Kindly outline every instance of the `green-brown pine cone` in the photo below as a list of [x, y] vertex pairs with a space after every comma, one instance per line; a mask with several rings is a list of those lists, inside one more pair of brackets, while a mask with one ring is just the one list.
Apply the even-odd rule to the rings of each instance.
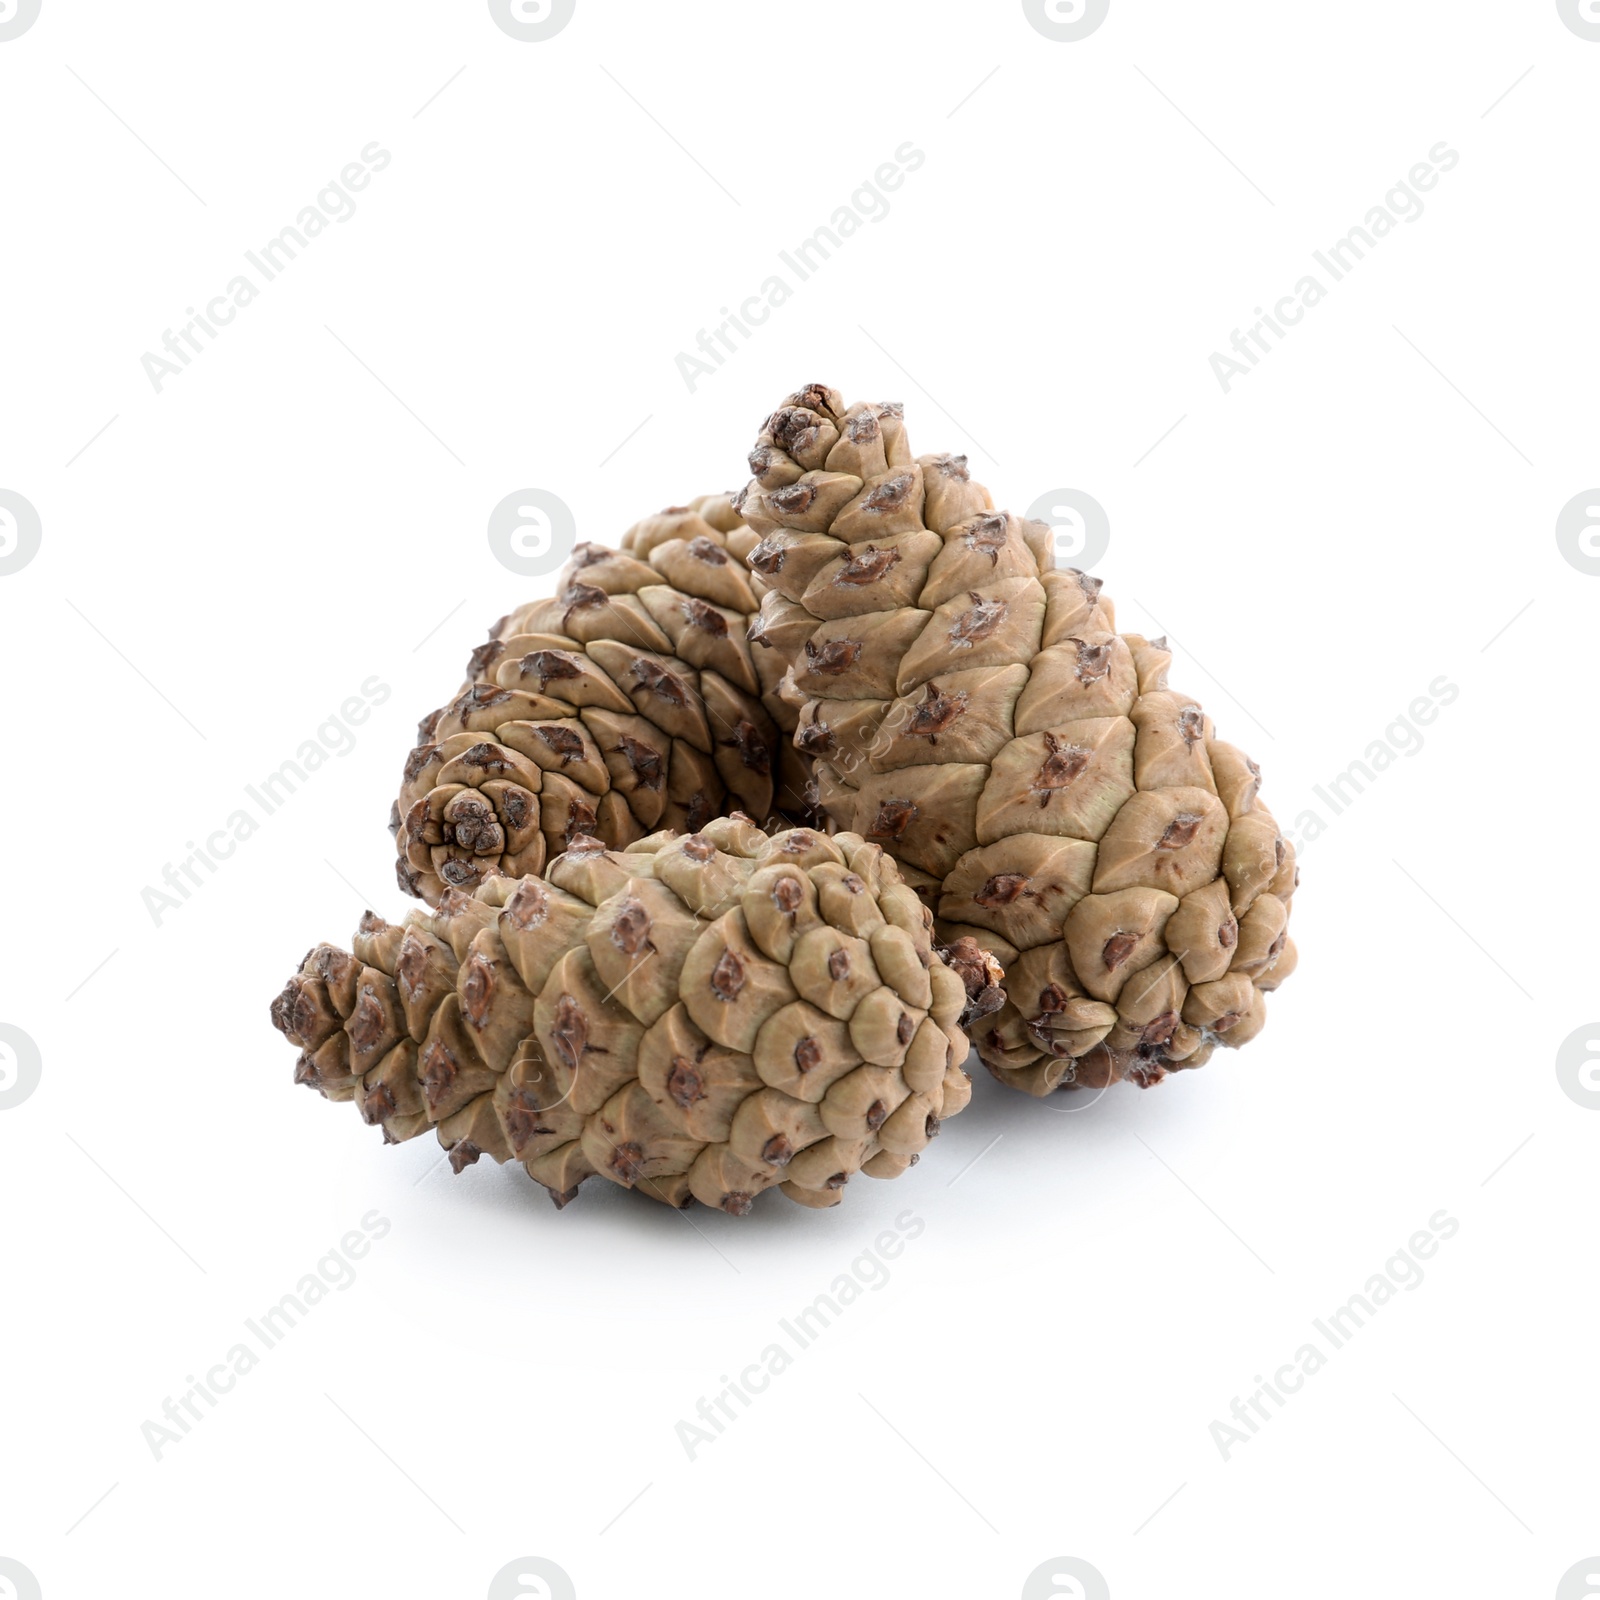
[[997, 969], [969, 943], [949, 965], [931, 943], [931, 917], [883, 851], [853, 835], [791, 829], [770, 837], [745, 816], [731, 816], [690, 835], [655, 834], [616, 852], [584, 837], [551, 862], [546, 879], [493, 877], [470, 895], [457, 890], [395, 927], [368, 913], [350, 952], [319, 944], [272, 1005], [272, 1021], [302, 1052], [295, 1076], [333, 1099], [354, 1099], [364, 1118], [398, 1143], [434, 1127], [457, 1172], [483, 1155], [517, 1161], [564, 1206], [584, 1179], [596, 1174], [679, 1208], [695, 1199], [739, 1215], [768, 1187], [807, 1207], [833, 1206], [852, 1175], [899, 1176], [970, 1095], [963, 1016], [998, 1004]]
[[941, 938], [973, 935], [1004, 965], [1008, 1005], [974, 1036], [982, 1059], [1001, 1080], [1034, 1094], [1131, 1078], [1144, 1086], [1255, 1036], [1265, 1022], [1265, 996], [1295, 965], [1285, 926], [1297, 875], [1292, 851], [1256, 794], [1260, 771], [1216, 732], [1196, 701], [1168, 689], [1166, 641], [1119, 635], [1099, 578], [1054, 568], [1050, 529], [995, 509], [960, 457], [911, 455], [900, 406], [844, 405], [837, 392], [815, 385], [792, 396], [766, 423], [749, 463], [756, 476], [734, 503], [760, 540], [746, 558], [765, 593], [756, 634], [793, 665], [782, 689], [798, 708], [797, 745], [814, 760], [820, 807], [836, 823], [886, 847], [939, 916]]
[[435, 904], [448, 889], [470, 889], [490, 876], [536, 873], [580, 833], [619, 848], [663, 826], [691, 831], [737, 807], [757, 817], [801, 814], [805, 776], [801, 762], [767, 708], [746, 632], [757, 601], [736, 550], [754, 542], [725, 497], [708, 497], [641, 522], [628, 536], [638, 556], [581, 544], [558, 579], [556, 594], [503, 617], [469, 662], [468, 679], [453, 702], [422, 721], [391, 816], [402, 888]]

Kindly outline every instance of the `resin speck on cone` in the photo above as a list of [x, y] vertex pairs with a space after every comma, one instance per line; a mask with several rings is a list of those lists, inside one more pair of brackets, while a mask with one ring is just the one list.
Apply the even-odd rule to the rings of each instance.
[[815, 384], [790, 396], [766, 422], [748, 461], [754, 477], [733, 504], [759, 541], [745, 556], [763, 600], [754, 638], [788, 664], [778, 692], [795, 710], [795, 745], [812, 760], [819, 807], [835, 824], [884, 846], [933, 909], [945, 942], [966, 938], [996, 956], [1005, 970], [1006, 1006], [975, 1029], [974, 1044], [996, 1078], [1033, 1095], [1130, 1079], [1145, 1087], [1261, 1032], [1267, 996], [1295, 967], [1287, 926], [1297, 873], [1292, 849], [1258, 796], [1259, 768], [1217, 733], [1198, 702], [1169, 688], [1167, 641], [1120, 634], [1100, 579], [1055, 567], [1051, 529], [997, 509], [960, 456], [912, 454], [899, 404], [845, 404], [838, 392]]
[[490, 877], [471, 894], [455, 889], [395, 926], [368, 913], [350, 951], [317, 945], [271, 1007], [272, 1022], [301, 1052], [294, 1076], [334, 1100], [350, 1100], [395, 1143], [434, 1129], [458, 1172], [483, 1156], [521, 1163], [562, 1207], [594, 1175], [680, 1208], [695, 1200], [740, 1215], [769, 1187], [808, 1208], [834, 1205], [853, 1176], [898, 1177], [970, 1098], [964, 1018], [998, 1003], [997, 967], [974, 948], [952, 966], [932, 944], [931, 917], [882, 850], [855, 835], [791, 829], [771, 836], [737, 813], [690, 835], [658, 833], [617, 850], [582, 836], [549, 865], [547, 877]]

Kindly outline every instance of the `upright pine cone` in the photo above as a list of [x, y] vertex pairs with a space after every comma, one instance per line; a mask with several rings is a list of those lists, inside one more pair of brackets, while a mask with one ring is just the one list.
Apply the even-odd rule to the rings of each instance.
[[[967, 984], [931, 947], [929, 914], [881, 850], [853, 835], [791, 830], [772, 836], [737, 815], [688, 836], [657, 834], [617, 851], [581, 837], [538, 878], [490, 878], [472, 895], [453, 890], [397, 927], [368, 914], [350, 952], [319, 944], [271, 1007], [272, 1021], [302, 1052], [295, 1076], [333, 1099], [355, 1099], [364, 1118], [397, 1142], [435, 1127], [457, 1173], [484, 1154], [518, 1162], [563, 1206], [594, 1173], [679, 1208], [695, 1200], [741, 1215], [770, 1186], [807, 1207], [833, 1206], [853, 1174], [897, 1177], [970, 1097], [962, 1019], [970, 1004]], [[980, 1007], [992, 973], [976, 972], [965, 965]]]
[[1285, 926], [1297, 874], [1291, 849], [1256, 796], [1259, 769], [1221, 740], [1196, 701], [1168, 689], [1166, 641], [1119, 635], [1099, 579], [1054, 569], [1050, 529], [997, 510], [958, 456], [911, 456], [899, 405], [845, 405], [837, 392], [815, 385], [792, 396], [766, 423], [749, 463], [756, 477], [734, 503], [761, 540], [746, 558], [766, 589], [757, 635], [793, 664], [784, 690], [799, 708], [795, 743], [814, 760], [820, 804], [830, 819], [888, 848], [941, 918], [941, 937], [971, 935], [1002, 961], [1009, 1002], [974, 1040], [995, 1076], [1032, 1094], [1129, 1078], [1149, 1086], [1171, 1069], [1201, 1065], [1216, 1044], [1242, 1045], [1265, 1023], [1264, 995], [1294, 968]]
[[799, 815], [805, 777], [767, 709], [746, 633], [757, 604], [747, 571], [728, 546], [744, 528], [726, 497], [707, 497], [640, 523], [627, 537], [647, 559], [581, 544], [557, 581], [557, 593], [503, 617], [469, 661], [468, 679], [453, 702], [422, 721], [391, 816], [402, 888], [435, 904], [448, 889], [469, 889], [495, 872], [515, 877], [537, 872], [581, 833], [619, 848], [662, 826], [692, 831], [736, 806], [762, 819], [780, 809]]

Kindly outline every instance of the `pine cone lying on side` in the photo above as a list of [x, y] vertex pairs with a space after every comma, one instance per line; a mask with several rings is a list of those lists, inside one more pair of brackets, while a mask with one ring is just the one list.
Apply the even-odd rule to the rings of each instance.
[[1175, 1068], [1202, 1065], [1217, 1043], [1243, 1045], [1265, 1024], [1265, 994], [1294, 969], [1286, 928], [1296, 872], [1292, 851], [1256, 794], [1260, 771], [1216, 732], [1196, 701], [1168, 689], [1166, 641], [1119, 635], [1099, 579], [1054, 567], [1050, 529], [997, 510], [959, 456], [912, 456], [899, 405], [845, 405], [838, 393], [816, 384], [792, 396], [767, 421], [749, 461], [755, 478], [733, 503], [761, 539], [746, 559], [765, 591], [758, 635], [793, 664], [782, 690], [799, 708], [795, 743], [814, 760], [820, 806], [834, 822], [886, 847], [939, 915], [941, 937], [972, 936], [1002, 961], [1009, 1004], [974, 1037], [981, 1056], [999, 1079], [1033, 1094], [1130, 1078], [1147, 1087]]
[[971, 948], [959, 974], [932, 948], [928, 913], [881, 850], [856, 836], [793, 829], [771, 837], [737, 814], [687, 836], [657, 834], [617, 851], [582, 836], [550, 864], [547, 879], [492, 877], [472, 895], [453, 890], [397, 927], [368, 914], [350, 952], [319, 944], [272, 1005], [272, 1021], [302, 1052], [295, 1076], [332, 1099], [355, 1099], [364, 1118], [396, 1143], [435, 1127], [457, 1173], [484, 1154], [521, 1163], [561, 1206], [595, 1173], [678, 1208], [699, 1201], [741, 1215], [771, 1186], [806, 1207], [833, 1206], [854, 1173], [898, 1177], [970, 1095], [962, 1020], [970, 1004], [993, 1005], [996, 969]]
[[453, 702], [423, 720], [392, 815], [401, 888], [436, 904], [449, 889], [470, 889], [490, 876], [534, 874], [581, 833], [619, 848], [663, 826], [692, 831], [736, 806], [759, 818], [803, 809], [804, 770], [763, 702], [746, 630], [757, 603], [746, 570], [730, 548], [754, 542], [725, 497], [708, 497], [647, 520], [628, 535], [649, 559], [581, 544], [558, 579], [556, 597], [529, 603], [500, 621], [469, 663], [469, 679]]

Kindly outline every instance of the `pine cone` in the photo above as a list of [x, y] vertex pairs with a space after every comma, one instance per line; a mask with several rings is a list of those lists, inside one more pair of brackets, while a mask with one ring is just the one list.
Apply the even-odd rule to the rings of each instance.
[[793, 829], [770, 837], [738, 814], [688, 836], [656, 834], [617, 852], [582, 836], [550, 864], [547, 879], [492, 877], [471, 894], [449, 890], [435, 910], [415, 910], [401, 927], [367, 914], [350, 952], [319, 944], [271, 1007], [272, 1022], [302, 1051], [295, 1076], [332, 1099], [355, 1099], [364, 1118], [396, 1143], [435, 1127], [457, 1173], [483, 1155], [521, 1162], [561, 1206], [594, 1173], [678, 1208], [699, 1201], [741, 1215], [770, 1186], [807, 1207], [833, 1206], [852, 1174], [897, 1177], [970, 1097], [963, 1018], [997, 971], [955, 971], [931, 947], [930, 916], [881, 850], [856, 836]]
[[972, 938], [1003, 963], [1008, 1002], [974, 1040], [995, 1076], [1032, 1094], [1129, 1078], [1149, 1086], [1172, 1069], [1202, 1065], [1216, 1044], [1241, 1045], [1261, 1030], [1267, 993], [1294, 968], [1285, 926], [1297, 874], [1291, 849], [1256, 796], [1260, 770], [1216, 733], [1196, 701], [1168, 690], [1166, 641], [1119, 635], [1099, 579], [1054, 569], [1050, 529], [994, 509], [988, 492], [970, 479], [964, 456], [912, 456], [899, 405], [845, 405], [837, 392], [815, 385], [792, 396], [767, 420], [749, 463], [756, 477], [733, 503], [761, 539], [746, 558], [765, 590], [759, 629], [793, 664], [780, 690], [798, 709], [795, 743], [814, 760], [820, 806], [835, 823], [884, 846], [939, 915], [942, 938]]
[[501, 620], [470, 660], [467, 681], [453, 702], [422, 721], [391, 816], [401, 888], [436, 904], [449, 889], [470, 889], [493, 874], [534, 875], [581, 833], [618, 848], [662, 827], [692, 831], [735, 807], [761, 818], [802, 812], [806, 774], [763, 700], [746, 630], [757, 604], [746, 568], [729, 549], [744, 526], [725, 496], [705, 498], [646, 520], [628, 533], [637, 556], [581, 544], [558, 579], [556, 597], [530, 603]]

